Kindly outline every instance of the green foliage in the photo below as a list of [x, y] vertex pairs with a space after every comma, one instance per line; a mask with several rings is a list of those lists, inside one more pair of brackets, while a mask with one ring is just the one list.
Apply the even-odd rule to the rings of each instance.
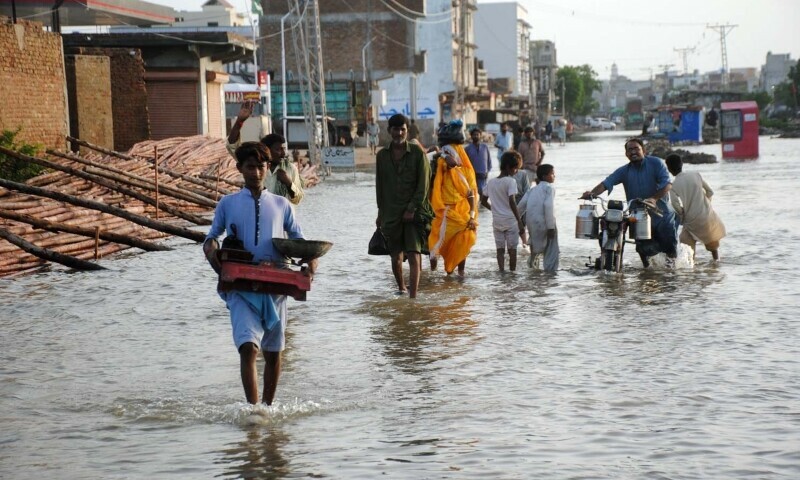
[[[565, 102], [566, 110], [570, 116], [581, 115], [587, 115], [594, 111], [598, 105], [596, 101], [592, 99], [592, 92], [601, 90], [601, 84], [597, 77], [597, 73], [588, 65], [583, 65], [579, 66], [569, 66], [561, 67], [557, 73], [557, 89], [555, 93], [559, 99], [556, 107], [560, 110], [562, 107], [561, 101]], [[562, 93], [562, 81], [564, 87], [563, 91], [565, 99], [561, 99]]]
[[788, 128], [789, 124], [787, 119], [769, 118], [765, 116], [761, 116], [759, 119], [759, 125], [763, 127], [776, 129], [780, 130], [784, 130]]
[[758, 91], [760, 92], [755, 92], [744, 95], [743, 100], [748, 100], [756, 102], [760, 110], [762, 110], [772, 102], [772, 98], [768, 92]]
[[786, 81], [774, 87], [774, 99], [776, 105], [784, 105], [794, 107], [798, 107], [798, 95], [800, 95], [800, 60], [798, 60], [797, 65], [791, 67]]
[[[10, 157], [4, 154], [0, 153], [0, 177], [9, 180], [17, 182], [23, 182], [45, 171], [44, 167]], [[4, 129], [0, 135], [0, 146], [30, 156], [35, 156], [43, 147], [39, 145], [34, 145], [22, 142], [16, 142], [16, 137], [19, 133], [21, 129], [19, 128], [14, 131]]]

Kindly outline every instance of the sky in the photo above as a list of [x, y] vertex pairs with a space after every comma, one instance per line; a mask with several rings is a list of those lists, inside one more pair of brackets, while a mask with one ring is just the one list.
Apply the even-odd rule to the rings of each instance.
[[[555, 41], [559, 66], [590, 64], [601, 80], [610, 77], [612, 63], [617, 63], [619, 74], [634, 79], [645, 79], [666, 69], [683, 72], [683, 56], [674, 49], [695, 49], [686, 56], [689, 73], [696, 69], [702, 73], [721, 70], [722, 58], [719, 31], [707, 28], [708, 25], [737, 25], [725, 32], [729, 68], [762, 67], [769, 50], [774, 54], [789, 53], [793, 60], [800, 60], [800, 0], [561, 0], [518, 0], [528, 11], [527, 21], [531, 24], [531, 38]], [[182, 10], [200, 10], [205, 0], [148, 0]], [[241, 11], [245, 11], [248, 0], [227, 0]], [[490, 8], [494, 0], [478, 0], [479, 8]], [[482, 55], [479, 45], [478, 58]]]

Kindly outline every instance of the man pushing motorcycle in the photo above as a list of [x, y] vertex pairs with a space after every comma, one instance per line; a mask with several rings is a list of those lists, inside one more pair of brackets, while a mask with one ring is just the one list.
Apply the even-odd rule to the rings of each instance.
[[606, 191], [610, 194], [614, 186], [623, 183], [627, 200], [640, 198], [652, 206], [656, 206], [661, 212], [661, 217], [650, 213], [651, 223], [651, 240], [636, 240], [636, 249], [646, 269], [650, 264], [648, 257], [664, 252], [668, 258], [668, 266], [674, 266], [678, 246], [677, 225], [675, 214], [669, 202], [668, 192], [671, 188], [670, 176], [663, 160], [657, 157], [645, 155], [644, 143], [638, 137], [626, 141], [625, 150], [629, 163], [617, 169], [590, 191], [584, 192], [581, 198], [588, 199], [599, 195]]

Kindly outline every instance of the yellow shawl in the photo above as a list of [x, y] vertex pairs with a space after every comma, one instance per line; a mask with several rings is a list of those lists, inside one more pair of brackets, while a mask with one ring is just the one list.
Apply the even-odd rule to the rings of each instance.
[[[431, 191], [431, 203], [436, 215], [433, 221], [431, 232], [428, 242], [431, 256], [441, 255], [444, 259], [446, 272], [451, 273], [468, 255], [476, 240], [477, 235], [476, 230], [468, 229], [467, 224], [470, 217], [469, 195], [473, 195], [476, 208], [478, 204], [478, 193], [474, 170], [462, 145], [449, 145], [444, 148], [452, 148], [460, 156], [462, 166], [448, 169], [445, 159], [439, 158], [437, 165], [437, 169]], [[477, 217], [474, 221], [477, 227]]]

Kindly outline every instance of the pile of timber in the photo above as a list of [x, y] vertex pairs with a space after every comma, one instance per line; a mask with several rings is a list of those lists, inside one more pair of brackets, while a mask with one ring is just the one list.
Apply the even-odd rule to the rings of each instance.
[[23, 184], [0, 179], [0, 277], [22, 274], [36, 270], [55, 262], [77, 269], [92, 270], [103, 268], [91, 261], [132, 247], [144, 250], [169, 250], [167, 246], [155, 242], [171, 236], [178, 236], [197, 242], [201, 242], [205, 234], [190, 227], [210, 224], [211, 214], [220, 197], [241, 189], [241, 177], [222, 140], [196, 136], [141, 142], [125, 153], [115, 152], [69, 137], [73, 144], [83, 147], [80, 155], [48, 149], [46, 156], [30, 157], [0, 147], [0, 153], [46, 167], [49, 172], [33, 178]]

